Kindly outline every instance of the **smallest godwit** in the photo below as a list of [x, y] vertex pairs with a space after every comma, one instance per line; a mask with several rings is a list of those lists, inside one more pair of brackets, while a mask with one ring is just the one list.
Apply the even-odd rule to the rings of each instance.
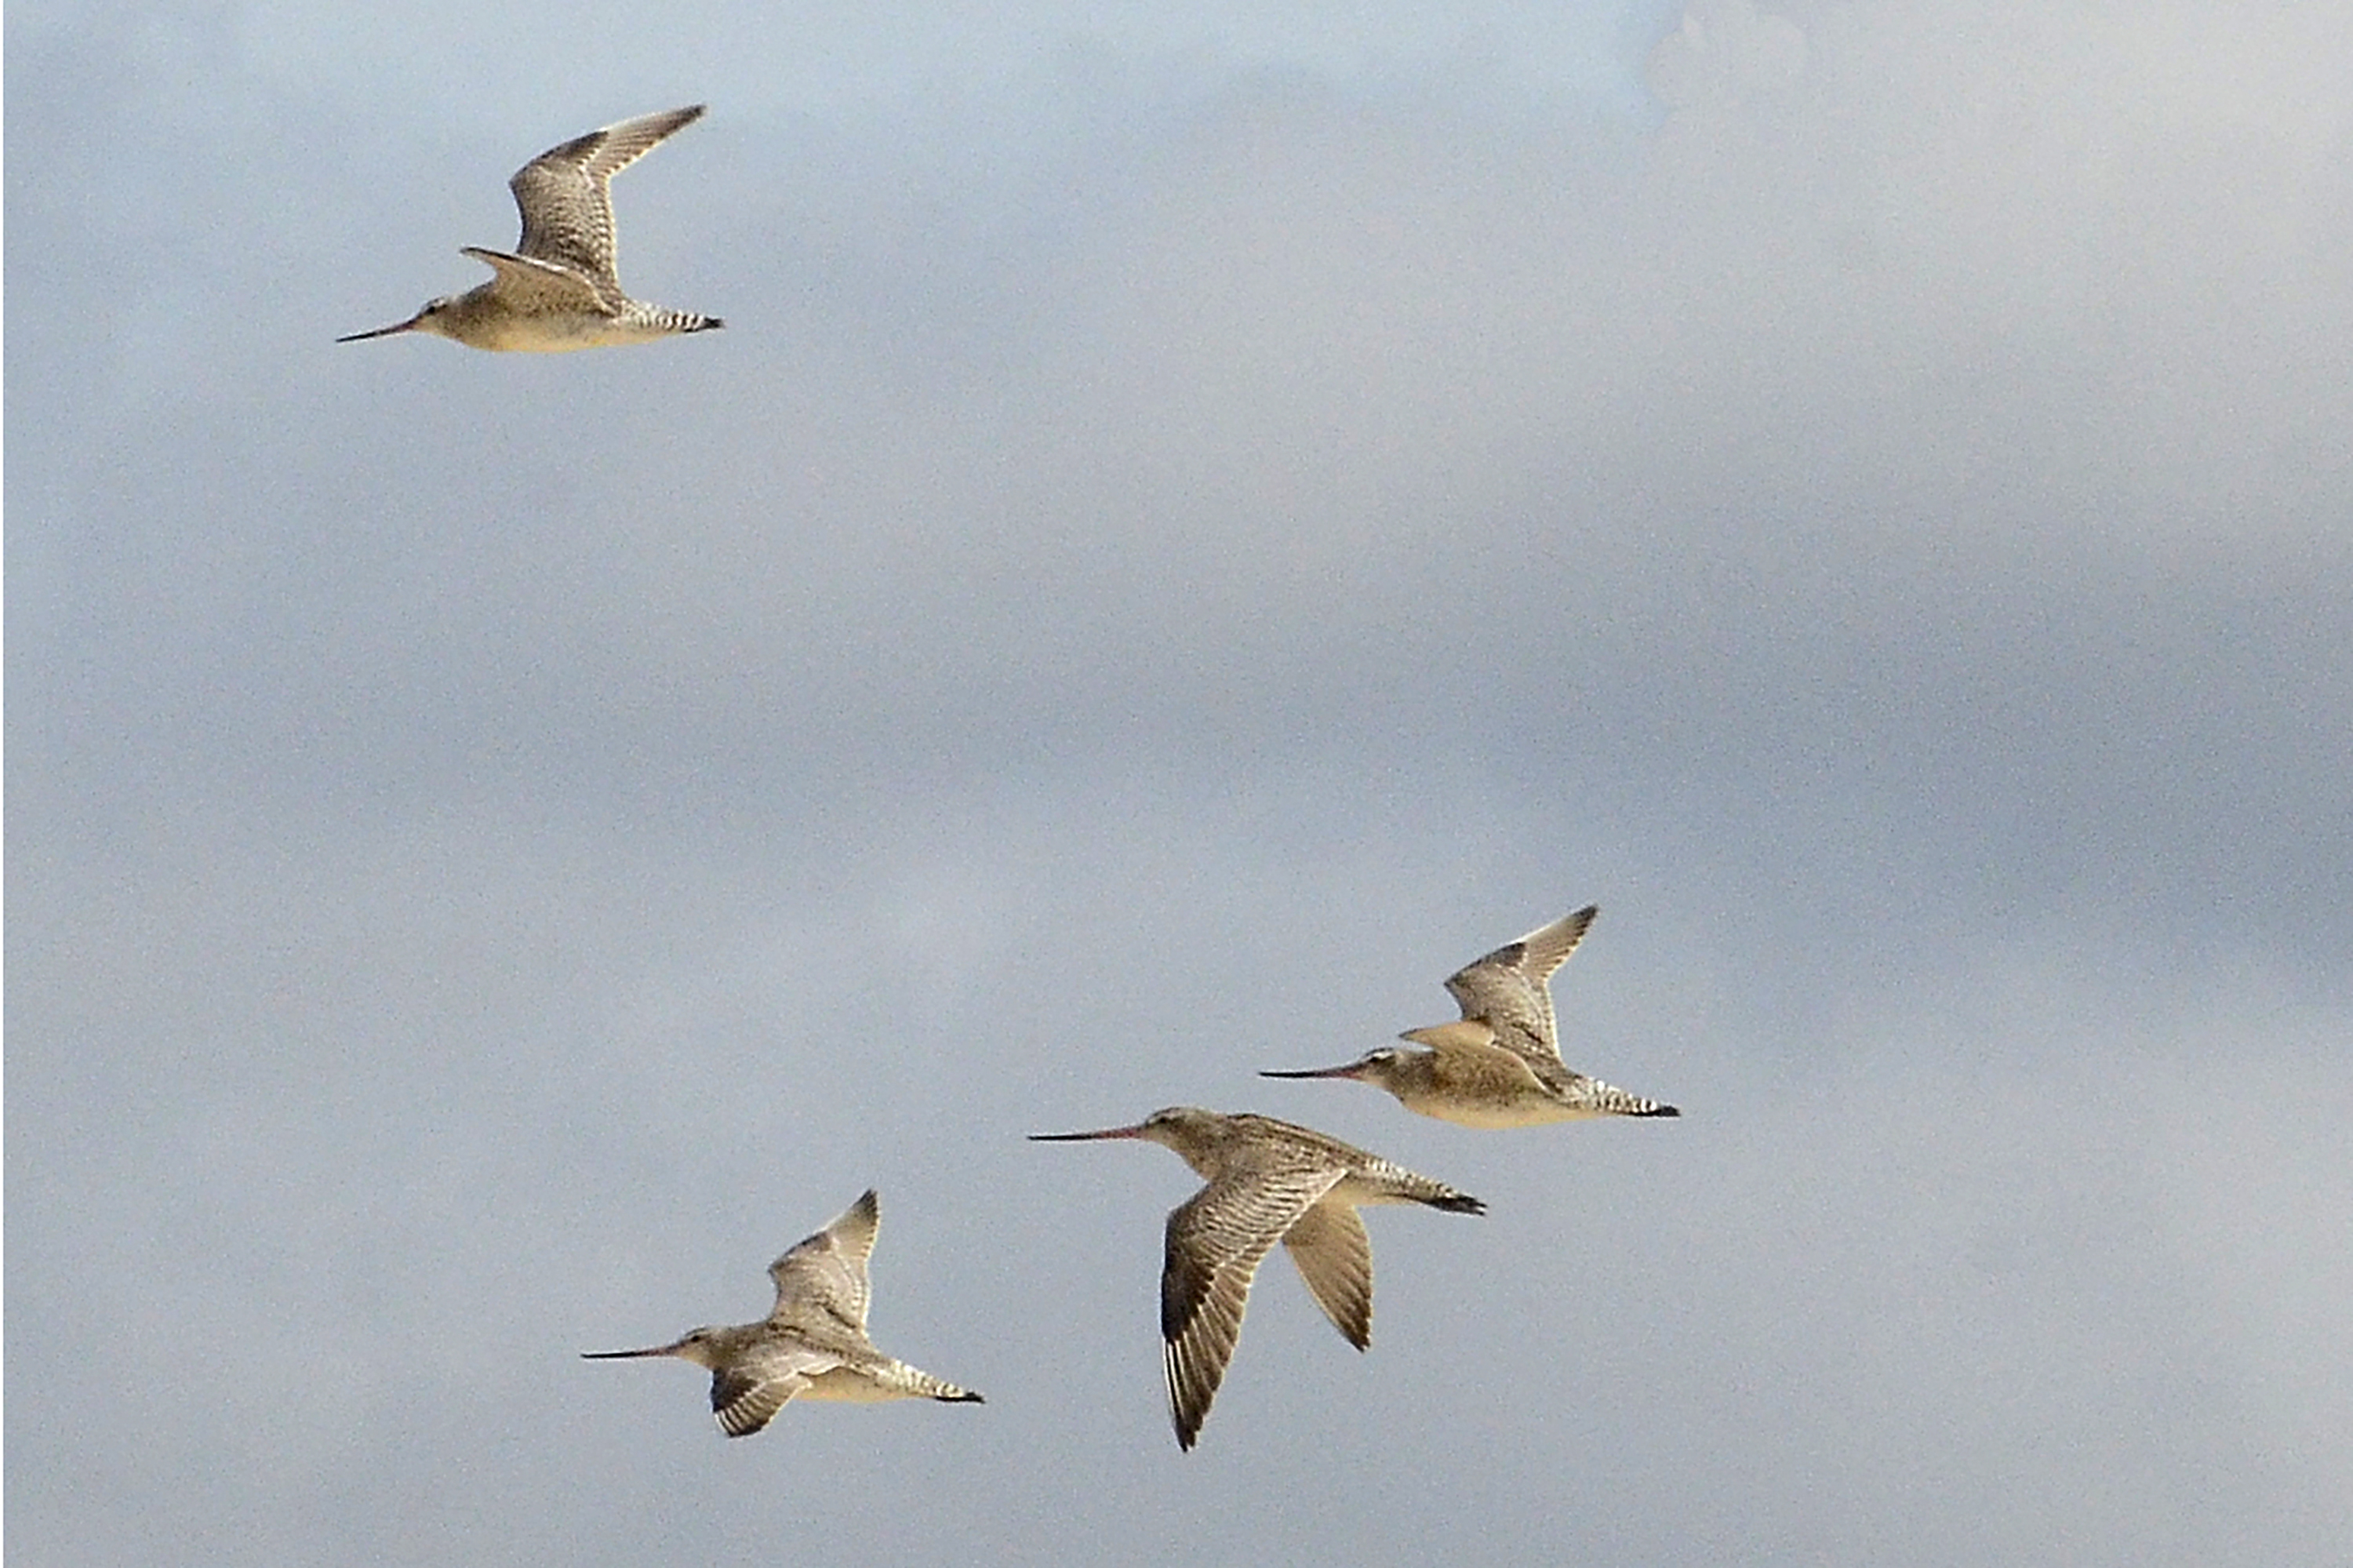
[[509, 184], [522, 220], [516, 253], [468, 246], [461, 252], [491, 267], [494, 277], [462, 294], [434, 299], [406, 321], [337, 339], [351, 342], [410, 332], [433, 334], [483, 350], [554, 352], [636, 343], [722, 327], [718, 318], [652, 305], [629, 298], [617, 281], [609, 180], [659, 143], [702, 116], [705, 107], [698, 105], [632, 119], [590, 132], [550, 149], [517, 171]]
[[769, 1267], [776, 1299], [768, 1319], [747, 1325], [697, 1328], [671, 1343], [642, 1350], [584, 1353], [584, 1360], [676, 1356], [712, 1372], [711, 1404], [719, 1425], [730, 1438], [756, 1434], [793, 1398], [877, 1403], [915, 1397], [948, 1402], [982, 1403], [982, 1396], [880, 1352], [869, 1339], [866, 1324], [871, 1291], [867, 1268], [880, 1223], [877, 1194], [870, 1189], [843, 1214], [776, 1259]]
[[1281, 1078], [1345, 1078], [1381, 1087], [1415, 1113], [1480, 1128], [1513, 1128], [1601, 1116], [1678, 1117], [1677, 1107], [1630, 1093], [1567, 1067], [1560, 1055], [1548, 980], [1577, 946], [1599, 912], [1590, 905], [1499, 948], [1460, 970], [1445, 982], [1463, 1014], [1459, 1022], [1406, 1031], [1400, 1038], [1423, 1049], [1377, 1048], [1353, 1062], [1322, 1069], [1266, 1071], [1261, 1075]]
[[1164, 1370], [1176, 1436], [1182, 1450], [1193, 1447], [1233, 1353], [1256, 1269], [1275, 1243], [1282, 1242], [1317, 1305], [1347, 1341], [1361, 1351], [1369, 1346], [1372, 1308], [1372, 1260], [1368, 1235], [1356, 1210], [1361, 1205], [1413, 1202], [1455, 1213], [1483, 1213], [1481, 1201], [1313, 1129], [1263, 1117], [1178, 1107], [1158, 1110], [1138, 1124], [1099, 1131], [1031, 1136], [1039, 1142], [1131, 1139], [1158, 1143], [1176, 1152], [1208, 1184], [1167, 1215], [1161, 1296]]

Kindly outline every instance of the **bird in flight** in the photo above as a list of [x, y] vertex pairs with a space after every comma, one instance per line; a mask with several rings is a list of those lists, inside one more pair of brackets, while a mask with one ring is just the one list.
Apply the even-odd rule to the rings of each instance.
[[584, 1353], [584, 1359], [628, 1359], [672, 1355], [712, 1372], [711, 1404], [721, 1429], [731, 1438], [756, 1434], [793, 1398], [877, 1403], [909, 1398], [982, 1404], [982, 1396], [878, 1351], [868, 1336], [869, 1263], [879, 1226], [878, 1195], [870, 1189], [843, 1214], [776, 1259], [768, 1269], [776, 1289], [775, 1306], [766, 1319], [745, 1325], [698, 1328], [669, 1344], [639, 1350]]
[[1399, 1038], [1419, 1049], [1381, 1046], [1347, 1064], [1320, 1069], [1264, 1071], [1261, 1075], [1291, 1079], [1337, 1078], [1366, 1082], [1387, 1091], [1415, 1113], [1477, 1128], [1514, 1128], [1602, 1116], [1678, 1117], [1676, 1107], [1630, 1093], [1567, 1067], [1558, 1049], [1549, 979], [1574, 950], [1599, 911], [1589, 905], [1479, 959], [1445, 981], [1462, 1015], [1458, 1022], [1405, 1031]]
[[514, 253], [468, 246], [461, 252], [491, 266], [494, 277], [460, 295], [438, 297], [404, 322], [336, 339], [352, 342], [412, 332], [430, 333], [483, 350], [554, 352], [638, 343], [722, 327], [718, 318], [657, 306], [628, 298], [617, 280], [615, 228], [609, 192], [610, 178], [706, 111], [696, 105], [626, 121], [577, 137], [541, 154], [517, 171], [509, 183], [522, 217], [521, 237]]
[[1180, 1449], [1193, 1448], [1233, 1353], [1255, 1271], [1278, 1240], [1285, 1246], [1314, 1301], [1340, 1333], [1360, 1351], [1369, 1347], [1372, 1308], [1372, 1262], [1369, 1240], [1356, 1209], [1366, 1204], [1414, 1202], [1453, 1213], [1482, 1213], [1485, 1206], [1475, 1198], [1314, 1130], [1253, 1114], [1226, 1115], [1193, 1107], [1169, 1107], [1134, 1125], [1089, 1132], [1031, 1136], [1039, 1142], [1132, 1139], [1161, 1144], [1177, 1153], [1208, 1184], [1167, 1216], [1161, 1291], [1164, 1367], [1173, 1423]]

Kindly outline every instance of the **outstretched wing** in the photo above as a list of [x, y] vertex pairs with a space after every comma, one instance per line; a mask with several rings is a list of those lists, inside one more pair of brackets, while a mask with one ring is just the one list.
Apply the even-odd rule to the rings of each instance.
[[704, 114], [704, 106], [695, 106], [634, 118], [583, 135], [543, 153], [516, 172], [509, 183], [522, 217], [521, 255], [575, 269], [617, 296], [616, 235], [608, 188], [610, 179], [659, 143]]
[[1575, 949], [1598, 913], [1598, 906], [1588, 906], [1499, 948], [1458, 971], [1444, 983], [1466, 1020], [1484, 1023], [1494, 1033], [1495, 1043], [1533, 1061], [1560, 1064], [1554, 1010], [1548, 989], [1549, 978]]
[[1344, 1167], [1244, 1171], [1215, 1181], [1168, 1215], [1162, 1286], [1164, 1366], [1176, 1432], [1181, 1448], [1193, 1446], [1235, 1349], [1252, 1279], [1264, 1255], [1345, 1173]]
[[879, 1199], [871, 1188], [828, 1226], [793, 1246], [771, 1264], [769, 1271], [777, 1291], [769, 1321], [821, 1329], [830, 1324], [845, 1327], [861, 1337], [865, 1334], [871, 1293], [868, 1266], [879, 1228]]

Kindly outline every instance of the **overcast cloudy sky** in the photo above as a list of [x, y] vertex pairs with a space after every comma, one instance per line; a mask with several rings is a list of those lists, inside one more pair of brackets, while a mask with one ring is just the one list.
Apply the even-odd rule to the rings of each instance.
[[[2344, 1563], [2353, 1526], [2353, 11], [2342, 5], [244, 5], [23, 2], [7, 7], [7, 1541], [13, 1563], [1192, 1562]], [[1155, 1290], [1163, 1214], [1197, 1184], [1164, 1150], [1023, 1143], [1176, 1102], [1294, 1117], [1481, 1195], [1486, 1218], [1376, 1210], [1377, 1339], [1357, 1357], [1272, 1261], [1199, 1450], [1177, 1453], [1160, 1393]], [[457, 248], [512, 242], [507, 173], [554, 142], [628, 115], [707, 100], [712, 111], [619, 182], [623, 280], [642, 298], [726, 317], [725, 333], [589, 355], [491, 357], [425, 337], [333, 344], [480, 278]], [[1451, 1014], [1439, 981], [1461, 962], [1588, 900], [1603, 914], [1557, 988], [1569, 1060], [1684, 1117], [1482, 1134], [1415, 1118], [1362, 1086], [1265, 1082]], [[575, 1359], [763, 1312], [765, 1262], [874, 1184], [883, 1198], [873, 1326], [883, 1348], [988, 1394], [987, 1405], [791, 1406], [758, 1438], [723, 1441], [692, 1368]]]

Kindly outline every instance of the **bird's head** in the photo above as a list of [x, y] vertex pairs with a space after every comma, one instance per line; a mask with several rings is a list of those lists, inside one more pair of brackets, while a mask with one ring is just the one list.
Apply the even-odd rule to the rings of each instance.
[[453, 336], [448, 325], [458, 296], [445, 295], [430, 300], [412, 317], [393, 324], [336, 338], [337, 343], [360, 341], [410, 332], [422, 332], [437, 335]]

